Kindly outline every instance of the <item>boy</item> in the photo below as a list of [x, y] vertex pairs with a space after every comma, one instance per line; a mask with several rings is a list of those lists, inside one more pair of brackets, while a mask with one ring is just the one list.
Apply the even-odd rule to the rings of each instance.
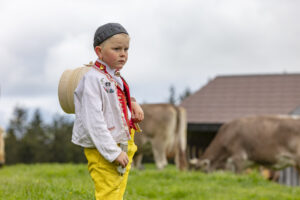
[[94, 38], [94, 49], [98, 58], [91, 70], [86, 73], [78, 85], [74, 93], [75, 115], [76, 116], [73, 129], [72, 142], [76, 144], [84, 147], [85, 155], [88, 161], [88, 169], [95, 185], [95, 195], [97, 200], [119, 200], [123, 199], [132, 158], [137, 148], [133, 140], [136, 128], [133, 122], [139, 122], [143, 120], [144, 116], [143, 111], [135, 99], [130, 97], [129, 87], [119, 73], [127, 61], [130, 37], [124, 27], [117, 23], [108, 23], [98, 28], [95, 33]]

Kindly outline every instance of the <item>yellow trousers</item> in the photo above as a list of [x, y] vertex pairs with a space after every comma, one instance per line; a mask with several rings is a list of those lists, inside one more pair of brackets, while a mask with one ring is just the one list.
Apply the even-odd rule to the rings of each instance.
[[85, 155], [88, 161], [88, 169], [95, 186], [95, 194], [96, 200], [122, 200], [126, 188], [128, 177], [129, 172], [131, 168], [132, 159], [137, 149], [137, 147], [134, 142], [134, 129], [132, 129], [131, 140], [128, 141], [128, 154], [129, 162], [126, 168], [124, 175], [120, 175], [117, 169], [117, 165], [109, 162], [100, 154], [96, 148], [84, 148]]

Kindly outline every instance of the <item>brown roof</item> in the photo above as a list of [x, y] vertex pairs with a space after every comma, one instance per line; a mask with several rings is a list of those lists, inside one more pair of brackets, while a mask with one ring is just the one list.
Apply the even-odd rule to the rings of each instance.
[[242, 116], [257, 114], [287, 114], [291, 113], [300, 106], [300, 74], [279, 74], [275, 75], [246, 75], [224, 76], [218, 76], [192, 95], [185, 99], [181, 104], [181, 105], [187, 109], [188, 121], [190, 123], [223, 123]]

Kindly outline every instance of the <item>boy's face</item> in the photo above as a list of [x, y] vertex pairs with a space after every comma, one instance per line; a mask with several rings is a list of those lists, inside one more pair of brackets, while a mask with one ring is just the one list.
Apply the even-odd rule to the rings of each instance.
[[127, 61], [128, 57], [129, 42], [130, 38], [127, 34], [116, 34], [102, 43], [100, 46], [96, 46], [95, 49], [96, 54], [98, 55], [99, 59], [103, 61], [107, 64], [113, 69], [121, 70]]

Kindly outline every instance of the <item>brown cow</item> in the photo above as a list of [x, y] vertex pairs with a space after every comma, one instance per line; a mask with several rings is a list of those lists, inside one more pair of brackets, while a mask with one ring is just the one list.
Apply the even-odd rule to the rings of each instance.
[[219, 169], [225, 169], [239, 172], [248, 167], [258, 164], [269, 168], [278, 169], [282, 169], [288, 166], [294, 166], [300, 169], [300, 118], [288, 116], [252, 116], [238, 119], [223, 125], [220, 129], [215, 138], [201, 157], [196, 165], [196, 167], [200, 168], [207, 172]]
[[1, 167], [3, 166], [5, 162], [5, 158], [4, 145], [4, 131], [0, 126], [0, 167]]
[[142, 107], [144, 111], [145, 118], [143, 122], [140, 123], [140, 126], [143, 132], [135, 134], [135, 142], [138, 147], [138, 151], [134, 159], [134, 163], [136, 167], [140, 168], [143, 155], [141, 151], [145, 143], [150, 142], [151, 144], [155, 162], [158, 169], [163, 169], [167, 164], [167, 157], [175, 157], [175, 163], [178, 168], [182, 170], [186, 168], [187, 164], [186, 157], [186, 142], [187, 132], [186, 134], [187, 125], [186, 112], [184, 108], [176, 106], [169, 104], [143, 104]]

